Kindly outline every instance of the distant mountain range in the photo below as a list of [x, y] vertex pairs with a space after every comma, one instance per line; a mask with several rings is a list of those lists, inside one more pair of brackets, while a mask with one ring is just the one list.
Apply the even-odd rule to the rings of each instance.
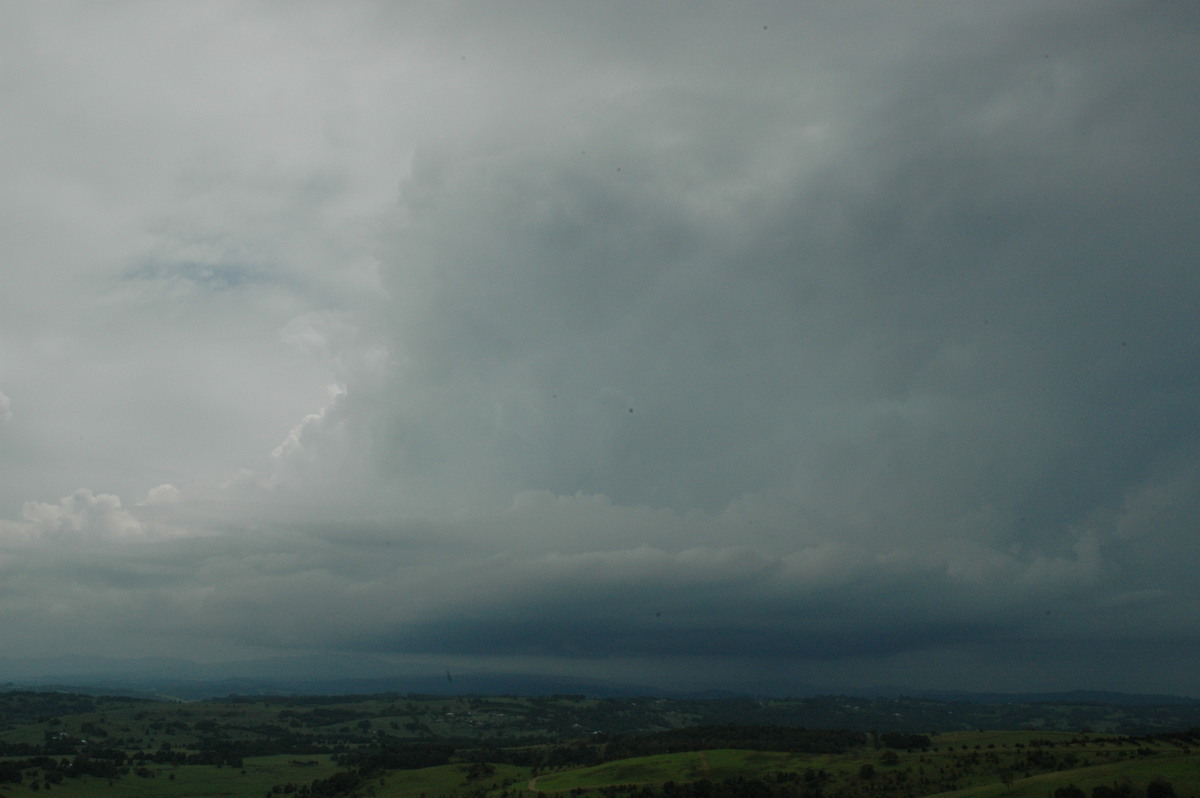
[[[73, 692], [191, 700], [238, 695], [336, 695], [378, 693], [402, 693], [432, 695], [583, 695], [598, 697], [726, 698], [749, 695], [745, 692], [712, 690], [698, 692], [680, 691], [602, 680], [529, 673], [455, 672], [441, 666], [401, 666], [381, 658], [328, 654], [209, 663], [169, 658], [120, 659], [74, 656], [35, 659], [0, 657], [0, 690], [69, 690]], [[939, 701], [990, 704], [1023, 703], [1101, 704], [1131, 706], [1200, 705], [1200, 700], [1181, 696], [1080, 690], [1060, 692], [1012, 693], [925, 690], [894, 686], [837, 689], [810, 687], [787, 692], [792, 697], [839, 695], [865, 697], [904, 697]]]

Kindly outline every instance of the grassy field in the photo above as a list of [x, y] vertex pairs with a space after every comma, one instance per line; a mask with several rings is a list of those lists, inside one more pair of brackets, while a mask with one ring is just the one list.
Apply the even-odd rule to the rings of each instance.
[[[1200, 795], [1200, 756], [1175, 745], [1120, 742], [1099, 736], [1016, 732], [961, 732], [934, 737], [936, 751], [894, 753], [894, 761], [869, 748], [842, 755], [816, 755], [755, 751], [723, 750], [672, 754], [632, 759], [543, 775], [531, 782], [537, 793], [584, 795], [613, 787], [737, 779], [774, 780], [779, 773], [824, 772], [824, 795], [913, 795], [996, 796], [1000, 798], [1046, 798], [1058, 788], [1073, 783], [1090, 795], [1092, 788], [1129, 781], [1140, 796], [1155, 777], [1171, 782], [1179, 796]], [[1058, 761], [1077, 764], [1045, 773], [1027, 772], [1016, 763], [1026, 761], [1025, 751], [1046, 749], [1057, 751]], [[939, 789], [951, 780], [959, 785], [956, 789]], [[1006, 785], [1001, 773], [1010, 773], [1012, 782]], [[864, 767], [870, 767], [873, 776], [864, 777]]]
[[622, 784], [658, 784], [670, 781], [678, 782], [699, 780], [711, 772], [708, 761], [707, 752], [690, 752], [626, 759], [586, 768], [582, 768], [541, 776], [532, 782], [536, 791], [548, 793], [564, 792], [580, 788], [585, 789]]
[[997, 780], [993, 783], [937, 794], [943, 798], [975, 796], [979, 798], [1047, 798], [1058, 788], [1073, 783], [1090, 796], [1093, 788], [1129, 782], [1138, 796], [1145, 795], [1145, 787], [1156, 778], [1162, 778], [1171, 783], [1180, 798], [1200, 794], [1200, 758], [1193, 755], [1176, 755], [1150, 761], [1088, 767], [1016, 779], [1009, 788]]
[[[620, 702], [572, 697], [532, 698], [369, 696], [243, 699], [184, 703], [48, 694], [0, 694], [0, 798], [47, 792], [66, 798], [77, 796], [264, 796], [311, 793], [315, 781], [337, 778], [352, 788], [339, 794], [403, 798], [536, 798], [540, 795], [605, 798], [692, 798], [696, 793], [711, 798], [753, 794], [759, 798], [858, 798], [917, 798], [937, 795], [1051, 798], [1057, 788], [1073, 782], [1089, 796], [1093, 788], [1129, 782], [1139, 798], [1156, 777], [1171, 782], [1178, 798], [1200, 795], [1200, 737], [1124, 737], [1098, 731], [1061, 731], [1034, 724], [1020, 730], [963, 730], [930, 735], [928, 748], [893, 750], [880, 747], [886, 736], [859, 733], [849, 750], [833, 755], [711, 747], [715, 750], [688, 750], [687, 738], [661, 732], [670, 745], [639, 750], [676, 752], [626, 758], [583, 767], [563, 763], [604, 760], [606, 749], [604, 727], [648, 732], [684, 727], [704, 709], [699, 705], [640, 699]], [[377, 752], [408, 752], [424, 746], [437, 750], [439, 766], [370, 757]], [[1057, 726], [1072, 709], [1038, 706], [1034, 718], [1052, 717]], [[826, 707], [861, 711], [861, 704], [838, 698]], [[592, 757], [551, 756], [569, 749]], [[763, 701], [760, 711], [775, 713], [778, 704]], [[109, 771], [94, 774], [88, 764]], [[1093, 707], [1091, 718], [1105, 716]]]
[[[770, 781], [779, 773], [823, 772], [823, 792], [825, 796], [887, 795], [972, 796], [1003, 798], [1047, 798], [1058, 788], [1072, 782], [1090, 795], [1094, 787], [1130, 782], [1139, 797], [1151, 781], [1160, 777], [1172, 783], [1179, 798], [1200, 794], [1200, 754], [1167, 749], [1113, 761], [1025, 776], [1017, 772], [1007, 787], [994, 767], [982, 766], [958, 774], [961, 787], [948, 791], [917, 783], [914, 772], [934, 772], [964, 758], [960, 752], [900, 753], [894, 765], [884, 764], [879, 751], [861, 750], [838, 756], [727, 750], [680, 753], [630, 759], [532, 776], [530, 769], [500, 764], [483, 778], [471, 778], [466, 763], [376, 774], [357, 793], [385, 798], [497, 798], [501, 796], [568, 795], [599, 795], [604, 788], [650, 787], [657, 790], [667, 783], [759, 779]], [[50, 788], [51, 794], [67, 798], [157, 796], [168, 798], [206, 798], [210, 796], [266, 796], [288, 784], [294, 789], [331, 775], [339, 769], [326, 756], [301, 760], [288, 756], [246, 758], [241, 769], [200, 765], [156, 766], [147, 769], [153, 777], [126, 776], [112, 781], [96, 777], [68, 778]], [[30, 783], [0, 786], [0, 796], [30, 795]], [[957, 736], [955, 745], [986, 746], [985, 737]], [[893, 788], [900, 773], [908, 773], [908, 789], [897, 793]], [[875, 777], [867, 780], [860, 774], [867, 764], [875, 769]], [[1090, 749], [1071, 746], [1065, 752], [1077, 755]]]
[[372, 794], [378, 798], [450, 798], [454, 796], [483, 795], [498, 796], [502, 794], [532, 796], [526, 789], [531, 776], [530, 769], [497, 764], [495, 773], [481, 779], [469, 779], [468, 768], [462, 765], [448, 765], [409, 771], [392, 771], [372, 785]]

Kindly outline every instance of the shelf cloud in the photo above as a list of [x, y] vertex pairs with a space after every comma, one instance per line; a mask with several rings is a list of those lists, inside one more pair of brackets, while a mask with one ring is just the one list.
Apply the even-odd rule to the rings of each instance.
[[1200, 299], [1196, 80], [1200, 15], [1186, 5], [1060, 2], [546, 6], [472, 3], [246, 4], [13, 6], [4, 33], [0, 261], [0, 627], [12, 656], [87, 654], [217, 659], [329, 650], [470, 668], [506, 667], [671, 685], [778, 690], [877, 684], [1027, 690], [1073, 687], [1187, 693], [1200, 641], [1200, 594], [1192, 572], [1200, 553]]

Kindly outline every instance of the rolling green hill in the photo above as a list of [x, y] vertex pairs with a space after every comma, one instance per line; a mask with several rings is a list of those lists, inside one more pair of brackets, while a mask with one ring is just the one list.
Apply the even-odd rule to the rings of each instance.
[[[0, 797], [47, 791], [60, 796], [399, 796], [403, 798], [536, 798], [542, 796], [613, 798], [854, 798], [915, 798], [938, 795], [1050, 798], [1164, 798], [1200, 795], [1200, 730], [1134, 736], [1092, 729], [1056, 730], [1078, 714], [1072, 705], [1034, 705], [1022, 729], [935, 730], [920, 724], [899, 732], [897, 723], [861, 728], [897, 704], [869, 704], [858, 699], [832, 698], [816, 708], [853, 712], [860, 724], [829, 728], [777, 722], [799, 705], [785, 702], [673, 702], [657, 699], [592, 699], [580, 697], [442, 697], [387, 695], [230, 699], [187, 703], [52, 693], [0, 692]], [[1088, 723], [1105, 718], [1146, 721], [1128, 707], [1095, 705], [1088, 708]]]

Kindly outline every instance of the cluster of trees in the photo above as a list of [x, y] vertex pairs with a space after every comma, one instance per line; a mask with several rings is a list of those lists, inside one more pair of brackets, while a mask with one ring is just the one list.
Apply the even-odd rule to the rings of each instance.
[[840, 729], [808, 729], [801, 727], [777, 726], [751, 726], [726, 724], [713, 726], [695, 726], [639, 735], [623, 735], [611, 738], [606, 745], [605, 758], [611, 760], [673, 752], [725, 749], [739, 749], [821, 754], [843, 753], [866, 744], [866, 733]]
[[[781, 726], [750, 726], [724, 724], [681, 728], [642, 734], [603, 735], [598, 734], [555, 745], [513, 748], [463, 748], [451, 741], [383, 745], [334, 755], [338, 765], [370, 770], [410, 769], [434, 766], [460, 760], [509, 764], [531, 768], [536, 772], [594, 765], [616, 760], [676, 752], [727, 749], [763, 750], [821, 754], [843, 753], [867, 743], [866, 733], [842, 729], [820, 730]], [[907, 749], [928, 748], [930, 741], [925, 735], [886, 733], [876, 738], [885, 746]]]
[[[1141, 798], [1142, 793], [1137, 790], [1129, 780], [1115, 783], [1111, 786], [1103, 785], [1094, 787], [1091, 792], [1091, 798]], [[1151, 781], [1144, 790], [1145, 798], [1176, 798], [1176, 793], [1173, 785], [1168, 781], [1160, 777]], [[1054, 798], [1089, 798], [1084, 790], [1072, 783], [1058, 788], [1054, 791]]]
[[[459, 756], [467, 759], [531, 767], [535, 773], [565, 768], [590, 766], [623, 759], [669, 753], [724, 749], [762, 750], [822, 754], [842, 753], [866, 744], [866, 733], [841, 729], [821, 730], [781, 726], [751, 726], [724, 724], [720, 725], [687, 727], [649, 733], [612, 735], [598, 734], [555, 745], [517, 748], [485, 748], [459, 749]], [[901, 735], [896, 738], [908, 746], [928, 745], [928, 737]]]
[[[421, 755], [440, 760], [446, 752], [433, 746], [413, 746], [425, 748], [423, 752], [411, 751], [405, 752], [397, 751], [391, 752], [396, 758], [390, 759], [386, 756], [376, 757], [373, 761], [362, 761], [362, 766], [335, 773], [328, 777], [315, 780], [308, 785], [286, 784], [276, 785], [268, 794], [268, 798], [275, 795], [295, 795], [304, 798], [324, 798], [338, 796], [355, 795], [361, 787], [377, 779], [381, 779], [389, 769], [409, 769], [432, 766], [425, 764], [417, 764]], [[497, 769], [489, 763], [475, 762], [464, 768], [468, 781], [476, 781], [494, 775]], [[401, 764], [380, 765], [384, 760]], [[434, 764], [447, 764], [441, 760]]]
[[110, 706], [134, 704], [138, 699], [98, 697], [67, 693], [19, 691], [0, 692], [0, 716], [6, 723], [15, 725], [20, 724], [45, 721], [56, 716], [89, 713], [103, 710]]
[[436, 743], [417, 743], [404, 745], [386, 746], [368, 750], [357, 750], [334, 755], [334, 761], [341, 766], [346, 766], [368, 771], [417, 769], [447, 764], [453, 761], [458, 750], [454, 744], [438, 742]]
[[779, 771], [759, 778], [738, 776], [717, 780], [707, 779], [685, 782], [668, 781], [660, 785], [642, 785], [636, 784], [614, 785], [602, 788], [598, 791], [606, 798], [832, 798], [826, 791], [830, 779], [829, 774], [822, 770], [808, 769], [802, 772]]
[[31, 785], [48, 785], [61, 783], [65, 777], [78, 778], [85, 776], [92, 776], [110, 779], [119, 777], [122, 773], [121, 762], [110, 757], [95, 758], [84, 756], [77, 756], [71, 759], [62, 758], [58, 759], [48, 756], [36, 756], [25, 759], [0, 761], [0, 784], [22, 784], [27, 771], [42, 771], [34, 777]]
[[[887, 777], [866, 764], [855, 781], [835, 783], [825, 771], [778, 772], [759, 778], [736, 777], [720, 780], [703, 779], [690, 782], [666, 782], [661, 785], [614, 785], [598, 791], [606, 798], [856, 798], [868, 792], [874, 795], [888, 795], [888, 786], [882, 782]], [[1169, 781], [1157, 777], [1141, 791], [1128, 781], [1108, 786], [1097, 786], [1088, 794], [1072, 783], [1053, 791], [1053, 798], [1169, 798], [1176, 798], [1175, 789]]]
[[363, 772], [355, 770], [338, 772], [324, 779], [317, 779], [308, 785], [290, 783], [275, 785], [267, 794], [267, 798], [280, 795], [293, 795], [305, 798], [334, 798], [338, 796], [358, 795], [358, 790], [375, 774], [368, 775]]
[[889, 749], [918, 750], [925, 750], [931, 747], [932, 743], [929, 736], [922, 734], [917, 734], [897, 732], [885, 732], [877, 736], [881, 746]]
[[[117, 699], [53, 694], [0, 694], [0, 710], [10, 703], [17, 719], [34, 717], [46, 726], [41, 744], [0, 743], [0, 785], [35, 781], [44, 788], [65, 777], [90, 776], [112, 779], [129, 775], [153, 777], [149, 764], [170, 765], [202, 764], [241, 768], [245, 756], [330, 754], [343, 771], [305, 785], [281, 785], [275, 792], [319, 797], [358, 790], [387, 772], [459, 763], [471, 782], [494, 774], [494, 763], [520, 765], [538, 772], [666, 753], [734, 749], [833, 754], [873, 747], [877, 758], [857, 772], [833, 777], [815, 773], [776, 773], [764, 777], [606, 788], [613, 798], [733, 798], [848, 798], [869, 792], [878, 798], [960, 788], [990, 773], [1010, 784], [1017, 778], [1118, 758], [1148, 756], [1169, 745], [1186, 750], [1200, 740], [1200, 729], [1157, 736], [1166, 746], [1151, 747], [1131, 738], [1086, 736], [1067, 741], [1037, 740], [987, 751], [962, 745], [930, 753], [930, 737], [879, 725], [872, 731], [806, 728], [782, 720], [803, 702], [720, 701], [720, 722], [649, 732], [633, 731], [693, 717], [667, 710], [691, 705], [663, 700], [590, 700], [578, 697], [514, 700], [389, 698], [388, 702], [346, 697], [229, 701], [228, 711], [214, 712], [206, 707], [171, 707], [155, 712], [125, 712], [107, 721]], [[832, 698], [802, 704], [809, 710], [818, 705], [832, 712], [881, 712], [885, 707], [858, 699]], [[1053, 798], [1141, 798], [1142, 791], [1125, 785], [1092, 789], [1090, 796], [1067, 791]], [[1173, 798], [1174, 788], [1160, 780], [1146, 790], [1147, 798]], [[429, 734], [422, 739], [404, 738], [400, 725]], [[766, 723], [726, 721], [728, 716], [768, 718]], [[90, 712], [87, 718], [55, 718], [54, 713]], [[921, 751], [921, 757], [901, 758], [897, 751]], [[145, 729], [145, 736], [136, 736], [130, 717]], [[422, 718], [444, 731], [439, 739]], [[699, 701], [694, 709], [698, 717], [705, 705]], [[502, 733], [506, 741], [488, 743]], [[587, 730], [608, 727], [608, 734]]]

